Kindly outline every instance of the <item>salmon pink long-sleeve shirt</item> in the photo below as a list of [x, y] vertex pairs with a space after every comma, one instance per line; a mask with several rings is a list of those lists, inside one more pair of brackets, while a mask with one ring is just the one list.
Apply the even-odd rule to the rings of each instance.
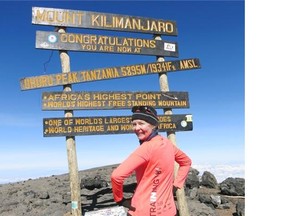
[[[114, 199], [117, 202], [121, 201], [123, 197], [123, 188], [124, 180], [128, 177], [135, 171], [136, 173], [137, 186], [131, 201], [131, 205], [137, 209], [134, 211], [129, 210], [129, 214], [135, 216], [154, 216], [158, 215], [165, 216], [176, 216], [176, 208], [172, 191], [173, 191], [173, 185], [178, 188], [182, 188], [192, 163], [191, 159], [183, 152], [178, 148], [169, 140], [161, 135], [157, 135], [150, 140], [143, 143], [125, 160], [114, 170], [111, 176], [112, 188]], [[174, 179], [174, 164], [175, 160], [179, 165], [177, 176]]]

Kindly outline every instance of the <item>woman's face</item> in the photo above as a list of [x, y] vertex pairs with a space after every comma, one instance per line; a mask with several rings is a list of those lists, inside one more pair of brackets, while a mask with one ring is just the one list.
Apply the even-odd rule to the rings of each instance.
[[146, 140], [148, 137], [152, 132], [155, 127], [155, 126], [143, 120], [139, 120], [137, 119], [132, 121], [132, 128], [134, 132], [140, 141], [141, 140]]

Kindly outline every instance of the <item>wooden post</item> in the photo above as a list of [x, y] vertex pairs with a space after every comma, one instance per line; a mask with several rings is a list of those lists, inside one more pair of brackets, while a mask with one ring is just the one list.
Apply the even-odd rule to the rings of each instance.
[[[82, 214], [81, 206], [80, 187], [78, 172], [77, 158], [76, 149], [75, 136], [70, 136], [72, 137], [66, 137], [66, 142], [67, 152], [69, 171], [70, 182], [71, 198], [71, 212], [73, 216], [81, 216]], [[61, 61], [62, 73], [69, 73], [70, 71], [70, 58], [67, 52], [68, 51], [59, 51], [60, 59]], [[66, 110], [64, 111], [65, 117], [73, 117], [73, 110]], [[72, 91], [72, 84], [68, 84], [63, 86], [63, 91]], [[60, 33], [65, 33], [65, 28], [59, 28], [58, 31]]]
[[[179, 216], [190, 216], [186, 198], [184, 188], [177, 190], [176, 194], [178, 207], [179, 212]], [[166, 73], [159, 73], [159, 78], [160, 90], [165, 92], [169, 91], [169, 87], [168, 78]], [[176, 136], [175, 132], [167, 132], [167, 136], [170, 141], [175, 145], [177, 146], [176, 141]], [[164, 114], [167, 115], [172, 115], [172, 109], [170, 108], [166, 108], [168, 109], [164, 109]], [[178, 175], [177, 174], [179, 166], [175, 161], [174, 171], [174, 175]], [[157, 62], [161, 62], [165, 61], [164, 57], [158, 57], [156, 58]], [[162, 40], [161, 36], [157, 35], [155, 35], [154, 38], [156, 40]]]

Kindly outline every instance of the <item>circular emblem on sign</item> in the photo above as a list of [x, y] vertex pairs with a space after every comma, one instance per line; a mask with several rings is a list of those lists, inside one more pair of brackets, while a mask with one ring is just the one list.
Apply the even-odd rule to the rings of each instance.
[[57, 42], [57, 37], [54, 35], [49, 35], [48, 37], [48, 41], [51, 43], [53, 43]]
[[182, 127], [186, 127], [187, 126], [187, 122], [183, 120], [182, 122], [181, 120], [181, 125]]

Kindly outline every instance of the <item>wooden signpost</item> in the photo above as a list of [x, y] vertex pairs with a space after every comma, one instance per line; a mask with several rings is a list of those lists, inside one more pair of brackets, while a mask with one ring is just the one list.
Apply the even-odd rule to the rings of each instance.
[[[43, 133], [44, 137], [61, 136], [69, 136], [92, 135], [119, 134], [133, 133], [131, 121], [131, 116], [97, 116], [93, 117], [83, 117], [61, 118], [43, 118]], [[159, 132], [176, 131], [191, 131], [193, 126], [192, 125], [192, 114], [182, 114], [180, 115], [158, 115], [160, 124], [158, 125]]]
[[125, 54], [142, 55], [157, 55], [173, 57], [178, 57], [178, 46], [176, 42], [164, 41], [159, 41], [147, 39], [137, 38], [133, 38], [117, 37], [89, 34], [62, 33], [52, 32], [36, 31], [36, 48], [43, 49], [57, 50], [78, 51], [90, 52], [111, 53]]
[[[107, 13], [39, 7], [32, 7], [32, 24], [53, 26], [58, 28], [57, 31], [51, 32], [36, 31], [36, 48], [58, 50], [61, 62], [62, 73], [23, 78], [20, 82], [21, 90], [28, 90], [63, 85], [63, 92], [43, 92], [42, 97], [42, 110], [64, 110], [64, 118], [43, 118], [43, 137], [65, 136], [66, 140], [69, 169], [71, 196], [71, 212], [73, 216], [81, 216], [81, 202], [76, 149], [75, 136], [88, 135], [123, 134], [132, 133], [131, 116], [111, 116], [73, 117], [73, 110], [100, 109], [128, 109], [135, 105], [146, 105], [164, 109], [164, 115], [159, 115], [160, 124], [159, 129], [160, 133], [166, 131], [168, 137], [176, 146], [175, 131], [191, 131], [193, 127], [191, 114], [184, 114], [172, 115], [172, 108], [189, 108], [188, 92], [170, 92], [166, 73], [201, 68], [199, 59], [195, 58], [184, 59], [175, 61], [165, 61], [163, 56], [178, 57], [178, 46], [177, 42], [162, 41], [160, 35], [176, 36], [178, 34], [175, 21]], [[128, 54], [156, 56], [157, 62], [94, 69], [72, 72], [70, 70], [70, 59], [67, 50], [73, 51], [94, 52]], [[159, 74], [160, 92], [72, 92], [72, 84], [102, 80], [144, 75]], [[155, 35], [152, 40], [137, 38], [116, 37], [102, 35], [73, 33], [66, 33], [66, 27], [109, 30], [114, 31], [135, 32]], [[189, 216], [188, 208], [183, 190], [177, 190], [177, 201], [180, 216]]]
[[67, 84], [75, 84], [79, 83], [96, 81], [101, 80], [113, 79], [130, 77], [135, 76], [139, 76], [163, 73], [170, 72], [177, 72], [186, 70], [190, 71], [194, 69], [200, 69], [201, 67], [200, 62], [198, 58], [191, 58], [187, 59], [177, 60], [172, 61], [158, 62], [154, 62], [143, 64], [136, 64], [125, 66], [118, 66], [105, 68], [101, 68], [79, 71], [74, 72], [53, 74], [22, 78], [20, 81], [21, 86], [21, 90], [25, 90], [56, 86], [59, 86]]
[[133, 32], [146, 33], [151, 34], [168, 35], [175, 36], [178, 34], [176, 25], [175, 21], [166, 20], [149, 18], [144, 17], [130, 16], [118, 14], [104, 13], [85, 11], [61, 9], [54, 8], [36, 7], [32, 7], [32, 24], [66, 27], [72, 27], [94, 29], [99, 29], [116, 31]]
[[91, 109], [95, 110], [118, 109], [129, 109], [135, 106], [143, 105], [146, 106], [150, 106], [160, 108], [189, 108], [189, 103], [188, 92], [42, 92], [42, 110], [87, 110]]

